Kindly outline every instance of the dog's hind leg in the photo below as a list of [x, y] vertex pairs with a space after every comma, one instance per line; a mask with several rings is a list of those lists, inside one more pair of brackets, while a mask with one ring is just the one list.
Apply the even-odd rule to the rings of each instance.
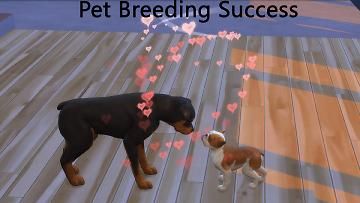
[[225, 191], [229, 185], [231, 181], [231, 171], [225, 171], [223, 175], [222, 176], [223, 181], [221, 182], [224, 182], [220, 185], [218, 185], [217, 189], [220, 191]]

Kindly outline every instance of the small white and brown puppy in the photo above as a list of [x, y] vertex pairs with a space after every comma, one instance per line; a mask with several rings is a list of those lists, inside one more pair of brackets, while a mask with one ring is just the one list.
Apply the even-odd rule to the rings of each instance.
[[254, 179], [249, 185], [252, 188], [256, 188], [256, 187], [260, 181], [263, 181], [266, 175], [266, 170], [262, 165], [263, 159], [263, 155], [260, 151], [255, 148], [251, 147], [247, 147], [233, 146], [227, 145], [224, 134], [225, 131], [220, 132], [213, 130], [202, 136], [202, 141], [205, 146], [210, 148], [210, 154], [215, 167], [223, 173], [223, 175], [219, 174], [219, 181], [223, 183], [218, 185], [218, 190], [225, 191], [230, 183], [230, 177], [231, 173], [242, 167], [242, 173]]

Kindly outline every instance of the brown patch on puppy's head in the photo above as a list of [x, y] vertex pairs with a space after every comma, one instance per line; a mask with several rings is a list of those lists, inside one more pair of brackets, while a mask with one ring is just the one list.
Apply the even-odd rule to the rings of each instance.
[[211, 131], [202, 137], [202, 142], [203, 140], [204, 145], [212, 149], [217, 149], [223, 147], [226, 143], [226, 141], [224, 135], [222, 133], [215, 131]]

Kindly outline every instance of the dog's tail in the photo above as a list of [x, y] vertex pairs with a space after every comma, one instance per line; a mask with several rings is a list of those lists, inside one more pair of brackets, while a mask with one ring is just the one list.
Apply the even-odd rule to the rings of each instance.
[[63, 101], [65, 102], [61, 102], [57, 107], [57, 110], [62, 110], [65, 105], [66, 105], [67, 101]]

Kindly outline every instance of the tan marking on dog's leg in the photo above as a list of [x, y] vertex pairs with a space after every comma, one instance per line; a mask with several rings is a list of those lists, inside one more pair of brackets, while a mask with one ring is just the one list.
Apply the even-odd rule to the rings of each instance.
[[143, 144], [141, 144], [137, 146], [138, 154], [139, 158], [139, 162], [141, 167], [143, 171], [146, 175], [152, 175], [157, 174], [157, 169], [149, 164], [147, 160]]
[[135, 179], [135, 180], [137, 184], [140, 189], [151, 189], [153, 186], [151, 182], [146, 180], [140, 170], [140, 167], [138, 167], [137, 172], [134, 173], [134, 170], [133, 172]]
[[70, 184], [74, 186], [84, 185], [85, 183], [84, 178], [82, 176], [78, 175], [77, 174], [73, 167], [72, 163], [67, 163], [62, 166], [62, 167], [67, 178]]

